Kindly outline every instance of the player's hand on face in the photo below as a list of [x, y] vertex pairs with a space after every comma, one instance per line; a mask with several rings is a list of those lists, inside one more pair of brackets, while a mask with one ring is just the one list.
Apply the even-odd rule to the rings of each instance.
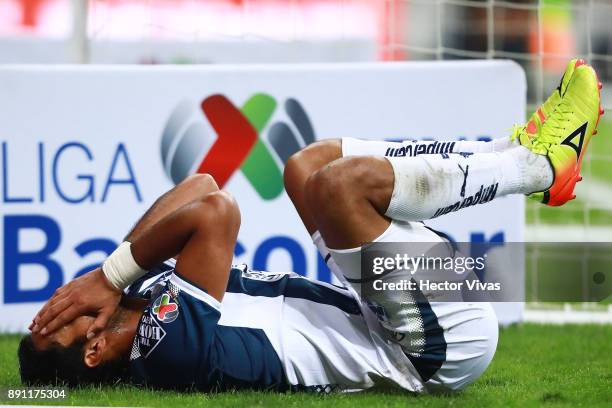
[[52, 297], [38, 313], [29, 328], [33, 332], [48, 335], [78, 317], [84, 315], [92, 315], [96, 318], [89, 328], [86, 336], [90, 338], [105, 328], [108, 321], [116, 309], [121, 298], [122, 292], [110, 284], [104, 275], [100, 267], [75, 279], [58, 289]]

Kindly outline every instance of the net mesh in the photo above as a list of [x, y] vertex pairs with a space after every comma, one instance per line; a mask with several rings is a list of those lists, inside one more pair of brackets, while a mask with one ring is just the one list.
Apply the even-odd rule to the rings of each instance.
[[[527, 75], [529, 112], [533, 111], [555, 87], [567, 61], [575, 56], [582, 57], [595, 67], [604, 85], [601, 102], [606, 109], [610, 108], [610, 94], [607, 85], [612, 74], [612, 57], [610, 53], [612, 34], [608, 24], [612, 15], [612, 3], [608, 1], [527, 0], [523, 1], [408, 0], [390, 2], [393, 24], [388, 24], [389, 35], [384, 54], [389, 59], [438, 59], [509, 58], [522, 65]], [[612, 129], [612, 124], [604, 115], [600, 124], [599, 137], [593, 138], [582, 172], [584, 180], [577, 188], [578, 199], [560, 208], [550, 208], [531, 201], [527, 202], [527, 241], [610, 241], [612, 237], [612, 176], [607, 169], [612, 161], [612, 144], [607, 137]], [[550, 322], [578, 321], [612, 321], [612, 309], [607, 303], [549, 304], [530, 302], [526, 317]], [[528, 252], [527, 267], [527, 287], [535, 294], [546, 290], [541, 275], [547, 272], [542, 266], [548, 256], [559, 256], [554, 254], [543, 254], [537, 250]], [[585, 266], [582, 285], [587, 288], [593, 278]]]

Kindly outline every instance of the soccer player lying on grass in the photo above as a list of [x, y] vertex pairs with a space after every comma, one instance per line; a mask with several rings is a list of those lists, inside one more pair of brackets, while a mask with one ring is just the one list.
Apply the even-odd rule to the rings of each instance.
[[360, 295], [360, 249], [365, 243], [377, 241], [408, 242], [444, 242], [444, 238], [424, 226], [420, 221], [509, 194], [527, 194], [549, 205], [560, 205], [572, 198], [584, 152], [601, 116], [597, 77], [592, 68], [577, 60], [570, 63], [558, 89], [522, 128], [516, 128], [512, 137], [501, 141], [449, 143], [444, 154], [418, 154], [436, 142], [366, 142], [350, 139], [314, 143], [290, 159], [285, 170], [285, 186], [309, 233], [336, 277], [346, 286], [341, 288], [288, 273], [257, 272], [230, 266], [241, 217], [236, 202], [207, 176], [193, 176], [159, 199], [101, 267], [61, 287], [37, 315], [19, 347], [21, 377], [24, 384], [66, 383], [70, 385], [127, 382], [158, 388], [209, 390], [241, 389], [290, 390], [354, 390], [393, 386], [416, 392], [458, 391], [477, 379], [491, 362], [497, 344], [497, 321], [489, 303], [431, 302], [416, 293], [406, 295], [413, 300], [403, 304], [382, 292], [373, 299]]

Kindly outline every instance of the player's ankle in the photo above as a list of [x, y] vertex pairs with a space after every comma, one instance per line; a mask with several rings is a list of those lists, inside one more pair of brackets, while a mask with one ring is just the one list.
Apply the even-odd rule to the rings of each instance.
[[539, 155], [522, 146], [518, 146], [506, 151], [515, 161], [519, 169], [521, 181], [520, 193], [525, 194], [530, 194], [534, 192], [544, 191], [552, 185], [554, 177], [553, 169], [546, 156]]

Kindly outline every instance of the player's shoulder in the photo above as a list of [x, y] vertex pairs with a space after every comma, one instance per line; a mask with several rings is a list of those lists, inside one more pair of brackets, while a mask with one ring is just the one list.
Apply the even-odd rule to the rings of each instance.
[[141, 277], [128, 286], [124, 291], [127, 296], [145, 298], [147, 299], [151, 297], [152, 290], [161, 283], [167, 280], [174, 271], [176, 263], [175, 259], [170, 259], [155, 266], [149, 270]]
[[165, 293], [170, 296], [178, 302], [199, 304], [220, 312], [221, 308], [221, 303], [202, 288], [184, 276], [174, 271], [164, 283], [165, 287]]

